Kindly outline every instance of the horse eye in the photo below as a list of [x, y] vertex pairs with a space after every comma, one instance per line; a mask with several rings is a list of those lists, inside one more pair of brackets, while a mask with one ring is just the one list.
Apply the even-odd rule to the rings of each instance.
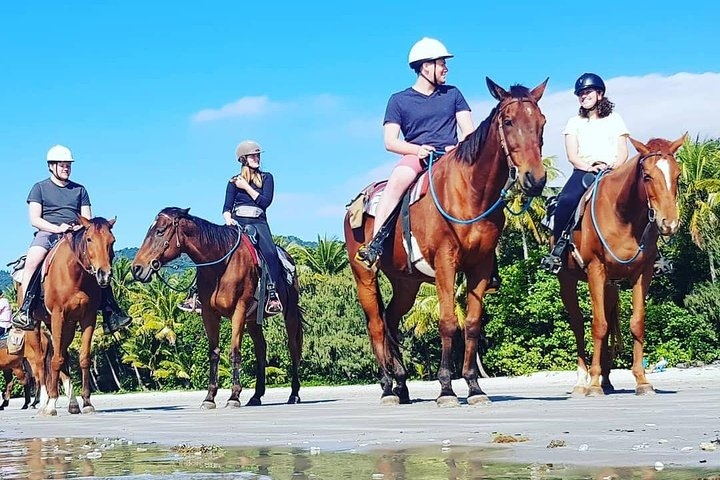
[[644, 174], [643, 177], [644, 181], [648, 182], [652, 180], [652, 177], [648, 174]]
[[504, 126], [508, 126], [508, 127], [512, 126], [512, 120], [510, 119], [505, 119], [503, 122]]
[[89, 237], [86, 239], [87, 243], [91, 243], [92, 242], [92, 238]]

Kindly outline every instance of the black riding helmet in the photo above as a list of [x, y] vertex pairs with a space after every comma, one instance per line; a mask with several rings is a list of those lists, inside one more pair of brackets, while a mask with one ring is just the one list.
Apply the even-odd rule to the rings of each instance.
[[603, 81], [601, 77], [593, 73], [584, 73], [576, 80], [575, 84], [575, 88], [574, 92], [576, 96], [583, 90], [588, 88], [592, 88], [598, 90], [604, 95], [606, 89]]

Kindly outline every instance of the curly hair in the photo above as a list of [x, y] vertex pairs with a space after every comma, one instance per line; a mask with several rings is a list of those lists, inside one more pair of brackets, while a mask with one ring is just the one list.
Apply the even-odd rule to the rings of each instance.
[[[615, 107], [614, 103], [610, 101], [607, 97], [603, 97], [602, 99], [598, 101], [595, 107], [600, 118], [604, 118], [610, 115]], [[589, 118], [589, 111], [581, 106], [579, 109], [579, 116], [583, 118]]]

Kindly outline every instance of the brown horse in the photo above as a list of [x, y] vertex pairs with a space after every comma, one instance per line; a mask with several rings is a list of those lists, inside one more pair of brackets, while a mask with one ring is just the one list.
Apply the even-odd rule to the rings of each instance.
[[[189, 214], [189, 209], [170, 207], [159, 212], [149, 229], [143, 243], [132, 264], [132, 272], [135, 279], [144, 282], [149, 282], [153, 274], [163, 265], [185, 252], [196, 265], [198, 293], [202, 307], [202, 317], [209, 344], [209, 377], [208, 392], [201, 408], [215, 409], [215, 397], [218, 389], [219, 335], [221, 317], [231, 318], [232, 325], [231, 356], [233, 368], [233, 386], [226, 407], [239, 407], [242, 387], [240, 383], [240, 347], [245, 327], [253, 340], [257, 366], [255, 392], [247, 405], [260, 405], [265, 389], [266, 343], [261, 325], [256, 322], [257, 301], [254, 297], [260, 273], [253, 248], [246, 241], [242, 241], [240, 228], [217, 225]], [[292, 364], [292, 390], [287, 403], [300, 403], [299, 391], [300, 385], [298, 374], [303, 337], [303, 320], [299, 302], [298, 284], [296, 277], [291, 288], [278, 290], [285, 298], [281, 298], [284, 308], [284, 318]]]
[[[0, 371], [2, 371], [6, 386], [0, 402], [0, 411], [10, 404], [9, 403], [14, 385], [13, 374], [23, 386], [24, 396], [24, 403], [21, 409], [27, 409], [30, 404], [31, 395], [30, 395], [32, 379], [32, 372], [28, 361], [22, 351], [17, 354], [9, 354], [6, 346], [0, 343]], [[30, 349], [26, 343], [23, 348], [26, 351]]]
[[[674, 142], [662, 139], [652, 139], [646, 144], [630, 139], [639, 154], [616, 169], [600, 176], [593, 185], [593, 193], [589, 202], [585, 205], [581, 228], [573, 233], [574, 254], [568, 255], [567, 267], [562, 268], [558, 274], [563, 302], [569, 314], [571, 327], [576, 338], [577, 348], [578, 380], [573, 390], [574, 394], [602, 395], [606, 391], [614, 390], [609, 378], [612, 357], [608, 346], [609, 332], [619, 339], [618, 292], [616, 281], [628, 280], [633, 290], [633, 311], [630, 321], [630, 328], [633, 338], [633, 358], [632, 371], [636, 379], [636, 394], [654, 393], [652, 385], [647, 380], [642, 363], [644, 338], [645, 299], [654, 271], [658, 234], [671, 235], [677, 232], [679, 225], [677, 194], [680, 171], [674, 154], [685, 141], [685, 135]], [[587, 384], [588, 371], [585, 360], [584, 323], [577, 296], [577, 285], [580, 280], [588, 282], [592, 305], [592, 321], [593, 353], [590, 371], [590, 385]]]
[[[493, 270], [494, 252], [505, 221], [500, 194], [515, 182], [526, 195], [539, 195], [545, 185], [546, 173], [541, 156], [542, 136], [545, 119], [538, 105], [547, 84], [547, 80], [532, 90], [517, 85], [506, 91], [488, 78], [487, 83], [490, 92], [499, 102], [482, 124], [454, 150], [444, 155], [430, 171], [435, 200], [429, 194], [411, 206], [412, 235], [416, 238], [421, 254], [435, 273], [434, 277], [418, 272], [409, 273], [400, 219], [396, 223], [395, 234], [386, 243], [379, 267], [387, 275], [394, 292], [386, 310], [383, 307], [376, 272], [369, 270], [355, 259], [358, 247], [372, 237], [374, 218], [364, 215], [362, 228], [352, 229], [346, 214], [344, 232], [351, 266], [357, 285], [359, 300], [365, 314], [372, 346], [381, 370], [382, 403], [409, 403], [405, 368], [402, 362], [398, 342], [398, 323], [412, 306], [422, 282], [435, 282], [440, 303], [439, 329], [442, 341], [442, 356], [438, 376], [441, 386], [438, 404], [458, 404], [457, 397], [452, 388], [450, 367], [452, 339], [458, 328], [458, 320], [455, 313], [454, 288], [456, 273], [466, 273], [468, 284], [467, 317], [465, 321], [465, 345], [463, 375], [469, 386], [468, 403], [473, 404], [489, 400], [478, 384], [476, 356], [478, 340], [481, 330], [482, 299]], [[393, 390], [393, 376], [398, 385]]]
[[[99, 216], [89, 220], [79, 215], [80, 230], [65, 235], [51, 252], [51, 258], [44, 281], [44, 304], [35, 306], [33, 313], [34, 318], [45, 323], [51, 331], [52, 340], [48, 346], [52, 355], [46, 379], [42, 379], [45, 374], [41, 371], [34, 371], [41, 380], [41, 391], [46, 388], [48, 400], [39, 414], [49, 416], [57, 416], [58, 382], [62, 377], [68, 394], [69, 382], [62, 373], [67, 371], [66, 360], [68, 356], [68, 348], [74, 337], [78, 324], [81, 332], [81, 345], [79, 362], [82, 375], [82, 385], [83, 413], [93, 413], [95, 409], [90, 401], [90, 386], [91, 342], [96, 323], [96, 317], [101, 298], [101, 288], [109, 288], [112, 274], [111, 266], [114, 255], [113, 248], [115, 238], [111, 231], [116, 219], [107, 220]], [[39, 339], [40, 321], [34, 332], [26, 332], [26, 339], [35, 335]]]

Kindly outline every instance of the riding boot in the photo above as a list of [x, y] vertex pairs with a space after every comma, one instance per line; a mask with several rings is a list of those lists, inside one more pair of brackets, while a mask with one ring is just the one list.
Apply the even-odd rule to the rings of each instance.
[[283, 311], [283, 307], [279, 296], [276, 289], [274, 282], [268, 280], [266, 289], [267, 297], [265, 307], [265, 312], [271, 315], [279, 314]]
[[103, 317], [103, 330], [105, 334], [111, 334], [116, 332], [122, 328], [127, 326], [132, 322], [132, 318], [125, 313], [117, 303], [112, 291], [110, 287], [101, 289], [101, 303], [100, 307]]
[[495, 293], [499, 291], [501, 284], [501, 278], [499, 272], [499, 268], [498, 263], [497, 254], [494, 254], [493, 265], [493, 271], [485, 293]]
[[383, 252], [384, 242], [393, 231], [395, 222], [399, 213], [399, 207], [396, 207], [394, 211], [390, 214], [371, 241], [367, 244], [360, 245], [355, 255], [355, 259], [366, 266], [368, 269], [372, 269], [377, 263]]
[[557, 274], [562, 267], [562, 256], [568, 244], [568, 237], [564, 232], [555, 244], [549, 255], [544, 256], [541, 260], [541, 265], [548, 273]]
[[40, 268], [38, 268], [31, 277], [26, 290], [23, 302], [18, 311], [12, 318], [12, 325], [23, 330], [31, 331], [35, 329], [36, 323], [31, 314], [36, 299], [39, 293], [40, 285]]

